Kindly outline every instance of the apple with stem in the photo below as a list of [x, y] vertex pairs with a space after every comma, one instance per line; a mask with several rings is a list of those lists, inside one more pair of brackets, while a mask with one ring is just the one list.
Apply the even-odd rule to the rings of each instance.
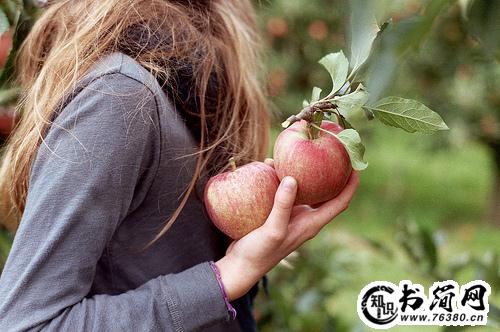
[[293, 176], [299, 185], [295, 204], [316, 205], [336, 197], [344, 188], [353, 170], [358, 171], [364, 170], [368, 165], [364, 160], [365, 149], [359, 134], [349, 122], [350, 115], [362, 113], [368, 121], [376, 119], [385, 125], [402, 129], [408, 132], [432, 132], [449, 129], [442, 118], [436, 113], [418, 101], [394, 96], [386, 97], [379, 100], [370, 97], [366, 88], [358, 79], [358, 73], [369, 56], [373, 42], [387, 26], [391, 22], [386, 22], [380, 27], [374, 23], [376, 18], [372, 17], [353, 35], [351, 43], [351, 57], [350, 62], [342, 51], [328, 54], [319, 61], [329, 73], [332, 80], [332, 89], [322, 97], [322, 89], [314, 86], [310, 101], [305, 100], [301, 111], [289, 117], [281, 124], [285, 129], [277, 138], [274, 148], [274, 168], [262, 163], [254, 162], [237, 169], [232, 161], [233, 170], [216, 176], [210, 179], [205, 189], [205, 203], [210, 217], [216, 226], [233, 239], [237, 239], [263, 224], [271, 211], [274, 197], [280, 180], [287, 176]]
[[[297, 204], [315, 205], [331, 199], [338, 195], [345, 186], [353, 169], [359, 171], [366, 169], [368, 165], [364, 160], [365, 148], [358, 133], [348, 121], [349, 117], [356, 113], [363, 113], [367, 120], [377, 119], [386, 125], [403, 129], [408, 132], [433, 132], [439, 130], [448, 130], [447, 126], [439, 115], [417, 101], [398, 97], [387, 97], [377, 101], [370, 101], [369, 94], [362, 82], [357, 81], [357, 73], [369, 56], [371, 44], [379, 33], [379, 28], [375, 25], [375, 29], [368, 33], [364, 41], [368, 44], [360, 48], [357, 41], [353, 41], [351, 59], [351, 64], [342, 51], [328, 54], [319, 61], [329, 73], [332, 80], [332, 89], [322, 98], [322, 89], [314, 86], [310, 101], [304, 100], [302, 111], [287, 118], [282, 124], [285, 129], [277, 138], [274, 149], [275, 168], [279, 178], [292, 175], [298, 182]], [[324, 121], [325, 118], [333, 121]]]
[[[351, 162], [348, 154], [340, 140], [326, 132], [311, 127], [305, 120], [296, 122], [278, 136], [274, 148], [274, 165], [278, 176], [280, 180], [287, 176], [292, 176], [298, 181], [296, 204], [315, 205], [332, 199], [338, 195], [346, 185], [352, 171]], [[329, 121], [321, 121], [321, 129], [337, 134], [344, 129], [337, 124]]]

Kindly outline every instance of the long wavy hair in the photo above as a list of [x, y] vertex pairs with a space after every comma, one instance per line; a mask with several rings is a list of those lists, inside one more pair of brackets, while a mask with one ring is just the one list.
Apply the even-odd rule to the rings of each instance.
[[[16, 67], [18, 80], [24, 92], [18, 107], [22, 119], [6, 145], [0, 170], [0, 195], [1, 219], [11, 231], [17, 228], [25, 207], [29, 183], [30, 170], [39, 147], [63, 96], [74, 88], [79, 79], [104, 55], [118, 51], [129, 55], [150, 71], [165, 86], [189, 120], [188, 125], [199, 142], [196, 166], [192, 179], [187, 187], [177, 209], [168, 219], [155, 240], [166, 232], [179, 215], [202, 176], [212, 171], [222, 170], [229, 156], [233, 156], [241, 164], [264, 157], [267, 152], [269, 121], [263, 86], [260, 81], [259, 42], [252, 3], [248, 0], [209, 0], [203, 1], [175, 0], [54, 0], [43, 12], [19, 50]], [[176, 93], [176, 89], [185, 88], [187, 83], [190, 93]]]

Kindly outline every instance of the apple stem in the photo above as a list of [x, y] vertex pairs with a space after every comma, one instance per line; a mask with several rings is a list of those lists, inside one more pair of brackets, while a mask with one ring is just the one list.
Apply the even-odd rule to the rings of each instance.
[[313, 103], [307, 106], [301, 110], [298, 114], [290, 116], [287, 120], [282, 123], [282, 127], [286, 128], [297, 121], [304, 120], [310, 123], [314, 121], [313, 116], [316, 112], [322, 113], [336, 108], [337, 106], [331, 102], [327, 100], [322, 100]]
[[229, 164], [231, 168], [232, 171], [235, 171], [237, 168], [236, 164], [235, 159], [236, 158], [233, 157], [229, 158]]
[[311, 122], [308, 122], [306, 126], [306, 130], [307, 134], [309, 140], [313, 140], [314, 138], [313, 131], [314, 129]]
[[317, 111], [313, 113], [313, 121], [309, 124], [313, 124], [317, 126], [311, 126], [311, 133], [312, 139], [315, 139], [319, 137], [319, 131], [317, 128], [317, 127], [321, 128], [322, 121], [324, 117], [324, 113], [321, 111]]

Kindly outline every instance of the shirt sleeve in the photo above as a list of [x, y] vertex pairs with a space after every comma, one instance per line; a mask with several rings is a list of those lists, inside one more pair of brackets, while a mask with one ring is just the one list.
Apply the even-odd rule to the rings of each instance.
[[208, 263], [202, 263], [179, 273], [157, 277], [135, 289], [122, 294], [88, 296], [96, 270], [96, 266], [115, 230], [126, 215], [137, 207], [144, 198], [135, 193], [148, 191], [136, 189], [151, 186], [158, 167], [161, 144], [161, 130], [155, 96], [145, 85], [123, 74], [113, 73], [97, 78], [74, 96], [51, 125], [39, 149], [31, 171], [29, 191], [25, 210], [10, 253], [0, 279], [0, 331], [183, 331], [194, 330], [229, 319], [228, 313], [215, 276]]

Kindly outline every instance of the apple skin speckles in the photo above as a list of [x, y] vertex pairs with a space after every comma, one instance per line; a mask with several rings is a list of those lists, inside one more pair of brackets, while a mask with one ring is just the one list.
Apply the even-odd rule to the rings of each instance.
[[279, 180], [273, 167], [261, 162], [253, 162], [233, 170], [225, 172], [215, 176], [210, 179], [205, 186], [204, 201], [207, 212], [214, 225], [231, 238], [238, 239], [259, 227], [264, 223], [272, 210], [275, 194], [279, 185]]

